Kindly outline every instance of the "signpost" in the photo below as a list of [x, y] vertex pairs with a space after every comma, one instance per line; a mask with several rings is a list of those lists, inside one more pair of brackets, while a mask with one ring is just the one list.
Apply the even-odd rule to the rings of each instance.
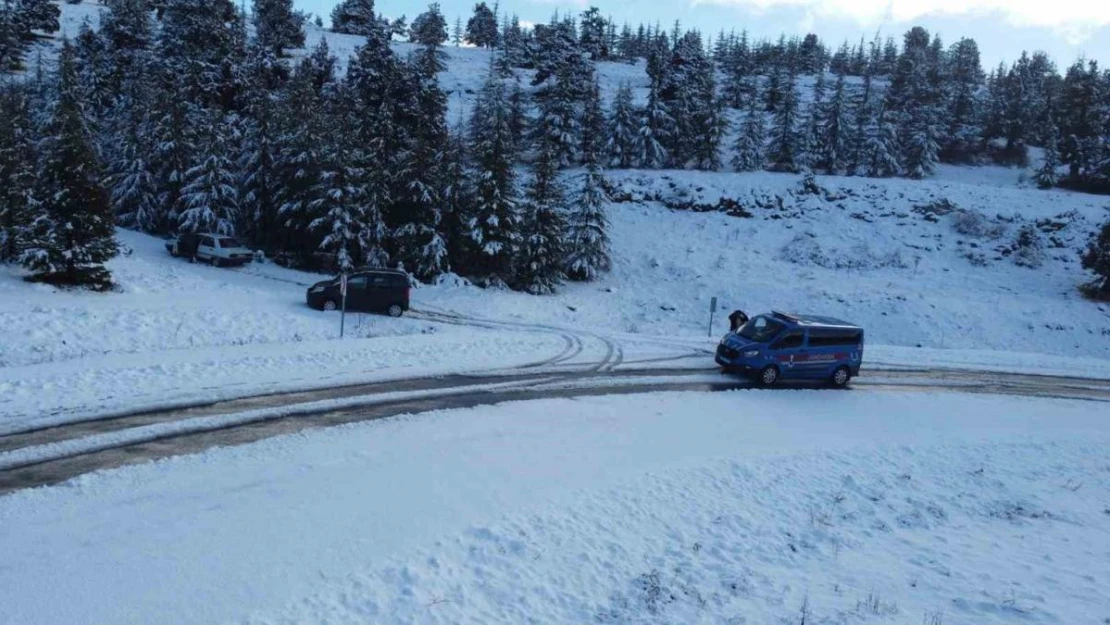
[[711, 298], [710, 315], [708, 335], [712, 339], [713, 325], [714, 315], [717, 309], [718, 303], [718, 298], [714, 296]]
[[340, 338], [344, 338], [345, 324], [345, 319], [348, 284], [348, 278], [346, 272], [342, 272], [340, 281], [341, 297], [341, 329]]

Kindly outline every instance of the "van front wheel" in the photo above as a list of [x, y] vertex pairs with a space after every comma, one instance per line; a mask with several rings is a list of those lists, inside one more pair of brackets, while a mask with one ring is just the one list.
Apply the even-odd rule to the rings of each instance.
[[850, 380], [851, 376], [850, 369], [846, 366], [841, 366], [834, 371], [830, 379], [831, 385], [836, 388], [844, 388]]
[[758, 380], [761, 386], [768, 387], [772, 386], [778, 382], [779, 376], [779, 369], [772, 365], [764, 368], [760, 371]]

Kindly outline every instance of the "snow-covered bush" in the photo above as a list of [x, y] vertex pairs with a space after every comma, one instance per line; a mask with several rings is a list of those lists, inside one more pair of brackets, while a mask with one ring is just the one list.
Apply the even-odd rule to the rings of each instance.
[[780, 250], [779, 258], [790, 263], [806, 266], [816, 266], [828, 269], [853, 269], [870, 270], [884, 268], [905, 268], [909, 266], [898, 250], [884, 253], [876, 253], [864, 242], [858, 243], [848, 250], [834, 248], [824, 249], [813, 234], [798, 234]]
[[1110, 220], [1101, 226], [1100, 231], [1091, 238], [1086, 251], [1082, 255], [1081, 259], [1083, 268], [1095, 273], [1097, 277], [1094, 281], [1084, 287], [1084, 293], [1090, 297], [1105, 300], [1110, 300]]
[[1016, 265], [1029, 268], [1038, 268], [1042, 266], [1045, 260], [1044, 245], [1039, 231], [1031, 224], [1025, 224], [1018, 232], [1012, 248], [1013, 252], [1011, 257]]
[[952, 214], [952, 226], [954, 231], [965, 236], [983, 239], [996, 239], [1003, 235], [1005, 231], [1004, 226], [991, 220], [979, 211], [972, 209], [970, 210], [958, 210]]

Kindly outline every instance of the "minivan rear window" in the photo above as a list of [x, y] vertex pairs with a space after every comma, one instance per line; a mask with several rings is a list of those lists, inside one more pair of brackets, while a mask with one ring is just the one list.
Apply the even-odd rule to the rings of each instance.
[[747, 323], [736, 333], [743, 338], [757, 342], [766, 342], [775, 336], [785, 328], [785, 325], [764, 315], [759, 315], [752, 319]]

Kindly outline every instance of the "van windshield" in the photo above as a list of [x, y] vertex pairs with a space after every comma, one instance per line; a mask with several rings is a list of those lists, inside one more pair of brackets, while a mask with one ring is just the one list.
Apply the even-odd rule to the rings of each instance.
[[738, 330], [737, 334], [743, 338], [757, 342], [767, 342], [785, 328], [785, 325], [768, 317], [760, 315], [752, 319]]
[[236, 239], [228, 237], [219, 237], [219, 243], [221, 248], [234, 248], [241, 247], [241, 245]]

